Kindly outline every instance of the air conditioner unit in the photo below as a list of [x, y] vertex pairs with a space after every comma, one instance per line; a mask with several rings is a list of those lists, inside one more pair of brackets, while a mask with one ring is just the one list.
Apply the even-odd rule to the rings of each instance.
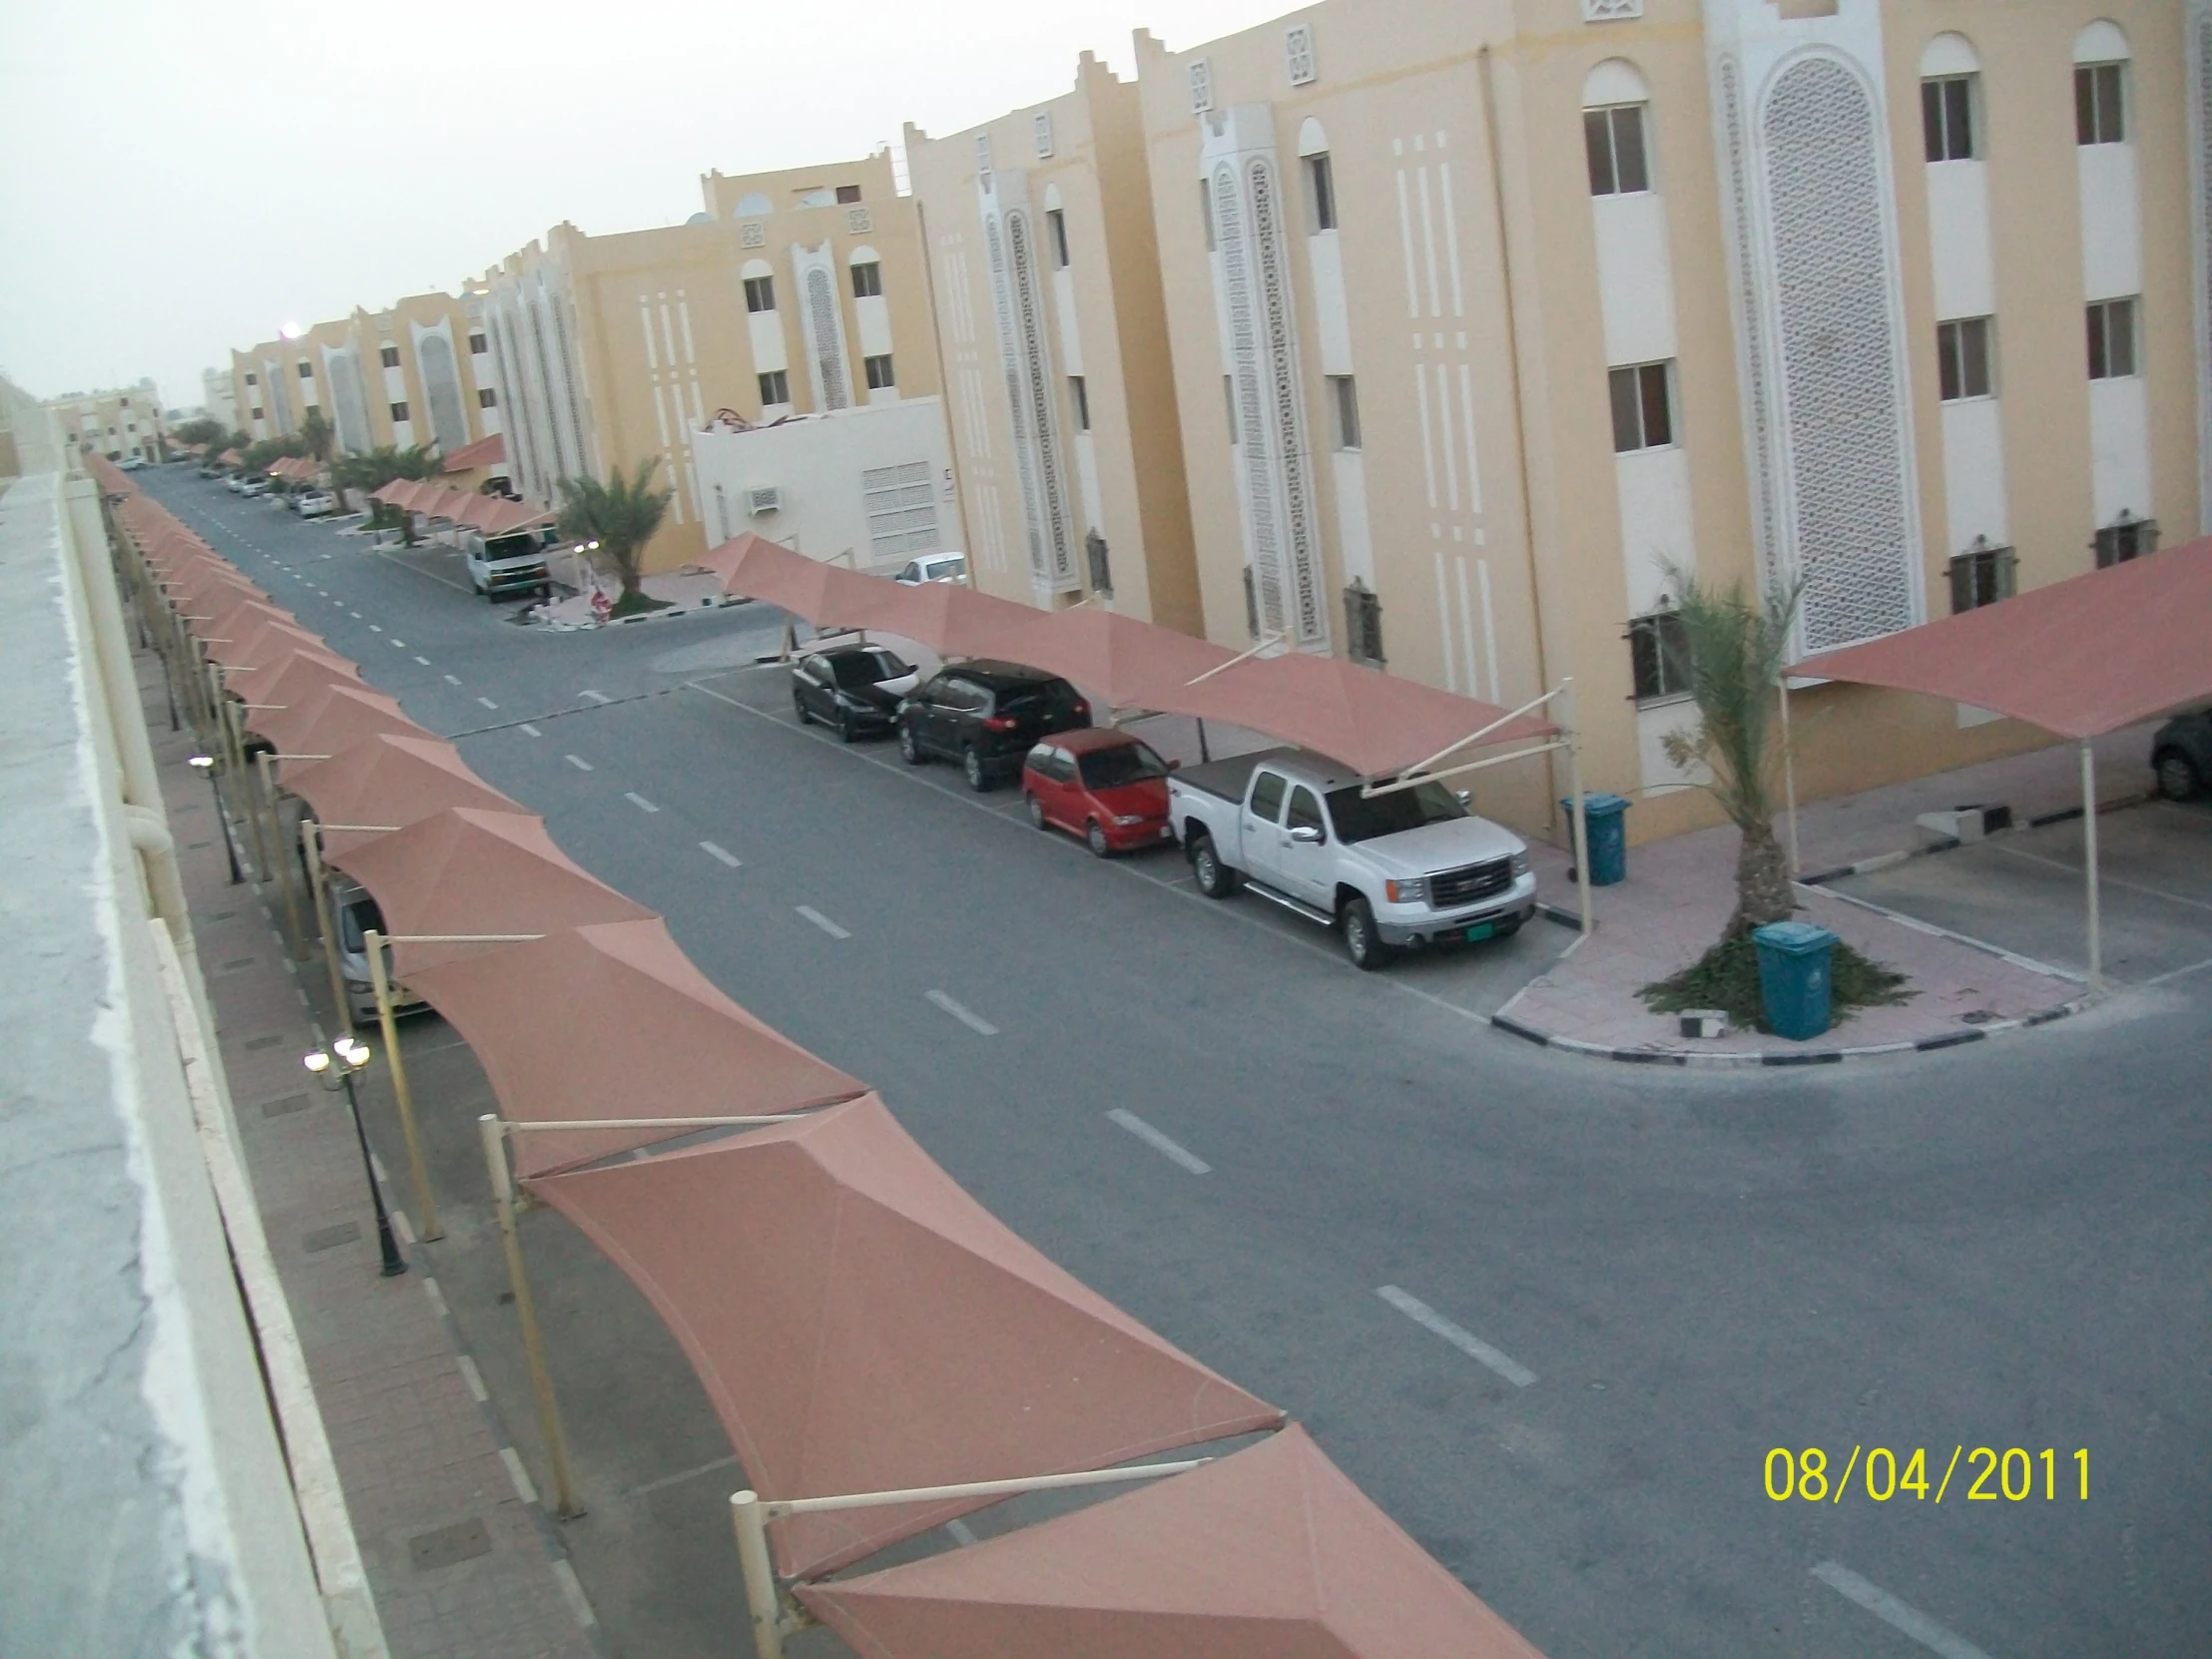
[[749, 487], [745, 492], [748, 516], [758, 516], [779, 511], [781, 506], [781, 492], [778, 486]]

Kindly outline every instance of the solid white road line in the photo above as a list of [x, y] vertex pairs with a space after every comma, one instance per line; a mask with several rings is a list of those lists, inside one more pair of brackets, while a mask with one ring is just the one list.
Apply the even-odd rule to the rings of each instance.
[[628, 1498], [635, 1499], [715, 1471], [736, 1466], [740, 1460], [733, 1454], [632, 1487], [622, 1495]]
[[578, 770], [589, 773], [595, 770], [594, 766], [577, 755], [570, 753], [565, 756], [566, 761]]
[[1527, 1386], [1536, 1381], [1536, 1375], [1436, 1312], [1421, 1301], [1395, 1286], [1383, 1286], [1376, 1293], [1388, 1304], [1517, 1386]]
[[699, 844], [703, 850], [730, 867], [742, 867], [742, 860], [712, 840], [702, 840]]
[[479, 695], [477, 700], [485, 709], [494, 711], [498, 710], [499, 705], [487, 697]]
[[850, 938], [849, 932], [810, 905], [800, 905], [796, 907], [798, 914], [823, 930], [834, 939]]
[[605, 694], [596, 690], [582, 690], [578, 695], [582, 699], [586, 699], [598, 704], [607, 704], [613, 700]]
[[451, 685], [458, 686], [462, 683], [458, 677], [450, 673], [446, 673], [442, 676], [446, 682]]
[[1105, 1114], [1114, 1122], [1193, 1175], [1211, 1174], [1211, 1166], [1133, 1113], [1123, 1109], [1114, 1109]]
[[939, 989], [931, 989], [925, 993], [927, 1000], [983, 1036], [994, 1036], [1000, 1033], [997, 1028]]
[[625, 798], [640, 810], [648, 814], [658, 814], [660, 810], [657, 805], [635, 792], [625, 792]]
[[531, 723], [526, 722], [521, 724], [520, 730], [532, 737], [541, 739], [544, 735], [541, 730]]
[[1989, 1659], [1987, 1653], [1837, 1562], [1827, 1561], [1812, 1567], [1812, 1574], [1880, 1619], [1946, 1659]]

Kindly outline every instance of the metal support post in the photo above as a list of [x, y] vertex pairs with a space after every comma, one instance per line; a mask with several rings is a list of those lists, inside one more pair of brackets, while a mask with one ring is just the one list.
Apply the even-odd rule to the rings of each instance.
[[757, 1492], [749, 1489], [735, 1493], [730, 1500], [740, 1560], [758, 1659], [784, 1659], [781, 1603], [767, 1537], [765, 1508]]
[[2091, 741], [2086, 738], [2078, 741], [2083, 809], [2083, 843], [2086, 913], [2088, 984], [2091, 992], [2101, 992], [2104, 988], [2101, 960], [2101, 931], [2097, 809], [2094, 753]]
[[530, 1374], [537, 1412], [553, 1472], [558, 1517], [571, 1520], [585, 1513], [575, 1496], [566, 1442], [520, 1242], [512, 1179], [507, 1160], [501, 1122], [494, 1114], [483, 1114], [478, 1122]]
[[294, 960], [305, 960], [307, 949], [296, 885], [296, 873], [284, 851], [286, 839], [282, 831], [282, 813], [274, 775], [272, 755], [266, 752], [258, 757], [264, 803], [269, 815], [272, 845], [276, 849], [274, 874], [281, 891], [291, 938], [291, 952]]
[[1571, 805], [1571, 848], [1576, 870], [1579, 919], [1579, 932], [1586, 937], [1593, 929], [1591, 886], [1585, 797], [1580, 773], [1578, 711], [1572, 676], [1562, 680], [1560, 689], [1566, 706], [1567, 756]]
[[339, 1029], [349, 1031], [354, 1023], [337, 953], [343, 923], [333, 894], [324, 881], [318, 839], [318, 827], [312, 819], [304, 819], [300, 826], [301, 844], [333, 997], [333, 1018]]
[[421, 1238], [430, 1242], [444, 1237], [427, 1174], [425, 1158], [411, 1100], [411, 1091], [400, 1050], [388, 979], [384, 962], [385, 936], [373, 928], [364, 933], [364, 947], [381, 1030], [385, 1044], [395, 1099], [410, 1164], [410, 1177], [422, 1218]]

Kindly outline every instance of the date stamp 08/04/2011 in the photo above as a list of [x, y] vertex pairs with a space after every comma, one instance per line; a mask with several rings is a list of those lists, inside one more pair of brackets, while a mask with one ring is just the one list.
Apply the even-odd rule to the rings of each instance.
[[1842, 1502], [1862, 1466], [1864, 1496], [1879, 1503], [1899, 1498], [1940, 1502], [1958, 1473], [1966, 1500], [2008, 1501], [2076, 1499], [2087, 1502], [2089, 1494], [2089, 1453], [2085, 1447], [2066, 1453], [2051, 1449], [1957, 1447], [1953, 1449], [1939, 1479], [1931, 1484], [1927, 1448], [1852, 1447], [1841, 1476], [1831, 1475], [1831, 1454], [1820, 1446], [1796, 1450], [1777, 1446], [1766, 1455], [1765, 1492], [1774, 1501]]

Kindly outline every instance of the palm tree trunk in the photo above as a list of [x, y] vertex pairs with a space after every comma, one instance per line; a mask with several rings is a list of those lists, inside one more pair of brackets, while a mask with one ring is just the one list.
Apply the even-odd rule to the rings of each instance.
[[1742, 827], [1737, 875], [1738, 902], [1723, 938], [1733, 938], [1765, 924], [1788, 919], [1794, 908], [1794, 896], [1787, 854], [1775, 836], [1771, 821], [1762, 819]]

